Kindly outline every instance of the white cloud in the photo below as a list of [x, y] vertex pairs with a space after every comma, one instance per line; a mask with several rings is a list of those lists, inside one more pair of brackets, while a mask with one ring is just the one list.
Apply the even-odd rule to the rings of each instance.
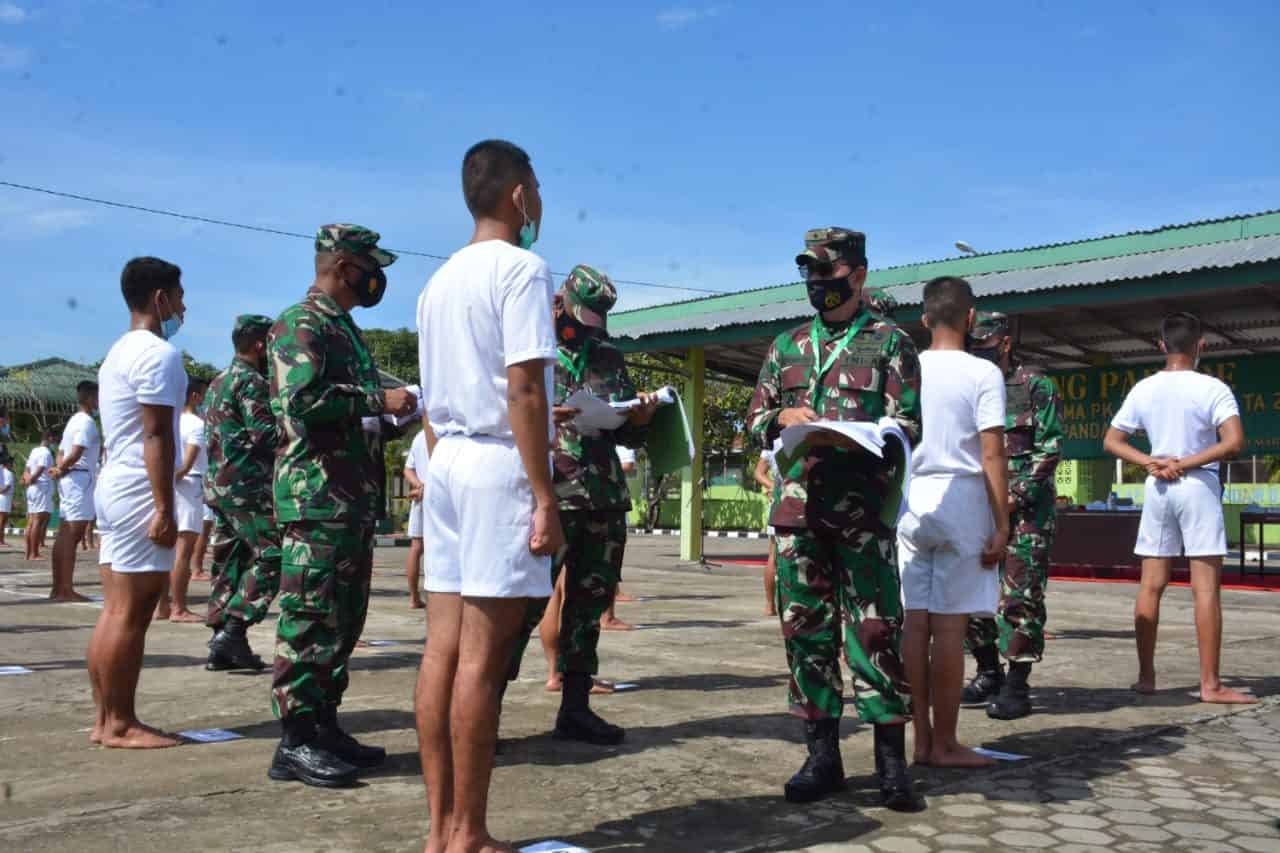
[[699, 8], [683, 7], [675, 7], [664, 10], [657, 15], [656, 21], [662, 28], [672, 30], [681, 29], [703, 20], [715, 17], [726, 11], [728, 7], [723, 5], [714, 5]]
[[54, 209], [28, 213], [25, 218], [26, 230], [34, 237], [45, 237], [87, 226], [95, 221], [95, 216], [92, 211], [80, 209]]
[[15, 69], [25, 66], [30, 61], [30, 51], [25, 48], [0, 43], [0, 69]]
[[30, 13], [24, 9], [12, 3], [0, 3], [0, 22], [15, 24], [21, 23], [30, 17]]

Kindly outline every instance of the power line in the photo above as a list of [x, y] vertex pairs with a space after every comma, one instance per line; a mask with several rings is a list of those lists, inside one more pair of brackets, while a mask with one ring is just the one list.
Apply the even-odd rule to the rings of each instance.
[[[115, 208], [255, 232], [308, 240], [314, 240], [314, 235], [255, 225], [104, 199], [42, 187], [22, 184], [0, 180], [0, 186]], [[662, 289], [719, 294], [731, 293], [733, 291], [620, 279], [611, 279], [616, 283]], [[396, 254], [446, 261], [448, 256], [414, 250], [388, 248]], [[552, 272], [552, 275], [564, 278], [566, 273]]]

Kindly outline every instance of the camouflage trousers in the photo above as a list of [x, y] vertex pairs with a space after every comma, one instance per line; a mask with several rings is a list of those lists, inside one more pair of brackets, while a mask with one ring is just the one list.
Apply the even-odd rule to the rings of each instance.
[[[620, 579], [626, 540], [626, 511], [572, 511], [561, 511], [561, 519], [567, 543], [552, 562], [552, 583], [554, 588], [562, 569], [566, 572], [563, 603], [560, 620], [558, 660], [558, 672], [597, 674], [599, 665], [597, 652], [600, 634], [599, 621], [615, 595]], [[508, 679], [513, 680], [517, 677], [524, 653], [546, 610], [548, 599], [532, 599], [513, 656]]]
[[339, 704], [349, 681], [348, 662], [366, 621], [371, 580], [374, 530], [372, 523], [305, 521], [282, 524], [282, 572], [272, 690], [273, 711], [277, 717], [313, 714], [322, 706]]
[[211, 540], [213, 558], [211, 590], [208, 605], [207, 625], [217, 631], [229, 616], [250, 625], [258, 624], [264, 619], [280, 585], [281, 561], [280, 535], [272, 517], [271, 510], [257, 511], [239, 508], [222, 509], [214, 508], [215, 522]]
[[902, 609], [894, 539], [869, 531], [854, 531], [844, 534], [793, 528], [777, 528], [777, 600], [790, 675], [789, 698], [791, 713], [809, 720], [841, 718], [844, 704], [843, 683], [839, 660], [842, 652], [854, 676], [854, 703], [861, 720], [875, 724], [910, 716], [910, 694], [901, 659]]
[[1040, 662], [1044, 648], [1044, 629], [1047, 618], [1045, 594], [1049, 570], [1049, 556], [1054, 534], [1054, 526], [1037, 526], [1028, 514], [1019, 512], [1011, 516], [1011, 535], [1005, 558], [1000, 568], [1001, 595], [996, 618], [971, 618], [967, 630], [966, 647], [971, 653], [983, 648], [998, 648], [999, 654], [1010, 662]]

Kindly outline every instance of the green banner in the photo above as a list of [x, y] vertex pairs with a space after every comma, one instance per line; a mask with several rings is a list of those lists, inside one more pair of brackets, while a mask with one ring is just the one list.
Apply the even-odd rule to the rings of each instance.
[[[1103, 457], [1102, 441], [1106, 431], [1128, 392], [1137, 382], [1161, 369], [1161, 364], [1138, 366], [1117, 366], [1053, 372], [1049, 374], [1056, 384], [1063, 398], [1065, 439], [1062, 457], [1068, 459], [1082, 459]], [[1280, 354], [1262, 354], [1223, 359], [1207, 359], [1200, 362], [1200, 371], [1219, 378], [1231, 387], [1239, 403], [1246, 440], [1244, 455], [1280, 454]], [[1145, 442], [1134, 442], [1145, 447]]]

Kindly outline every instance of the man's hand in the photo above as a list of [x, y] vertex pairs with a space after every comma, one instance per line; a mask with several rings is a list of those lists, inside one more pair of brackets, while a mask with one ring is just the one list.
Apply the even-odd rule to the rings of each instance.
[[553, 421], [558, 426], [573, 420], [581, 411], [577, 408], [566, 406], [554, 406], [552, 409]]
[[1007, 506], [1007, 510], [1011, 515], [1017, 510], [1018, 504], [1016, 497], [1011, 494], [1007, 498], [1006, 504]]
[[1148, 474], [1161, 480], [1172, 481], [1179, 479], [1182, 475], [1182, 469], [1177, 459], [1171, 458], [1150, 458], [1144, 466]]
[[1005, 558], [1010, 533], [1007, 526], [997, 529], [987, 542], [982, 552], [981, 561], [983, 568], [990, 569], [998, 568], [999, 563]]
[[784, 428], [796, 425], [810, 423], [819, 420], [817, 413], [811, 407], [799, 407], [782, 409], [777, 418], [778, 424]]
[[59, 467], [53, 467], [48, 469], [48, 473], [51, 478], [55, 480], [59, 479], [64, 473]]
[[417, 398], [406, 388], [392, 388], [384, 391], [384, 413], [402, 417], [413, 413], [417, 407]]
[[160, 547], [171, 548], [176, 544], [178, 533], [173, 514], [154, 511], [148, 529], [148, 538]]
[[558, 508], [555, 504], [537, 505], [532, 513], [532, 531], [529, 542], [530, 551], [537, 556], [552, 556], [566, 543], [560, 519]]
[[635, 426], [645, 426], [651, 422], [656, 412], [659, 402], [655, 395], [640, 393], [638, 397], [642, 404], [629, 410], [626, 416], [629, 422]]
[[413, 501], [421, 501], [425, 492], [424, 486], [421, 485], [411, 488], [408, 493], [409, 499]]

